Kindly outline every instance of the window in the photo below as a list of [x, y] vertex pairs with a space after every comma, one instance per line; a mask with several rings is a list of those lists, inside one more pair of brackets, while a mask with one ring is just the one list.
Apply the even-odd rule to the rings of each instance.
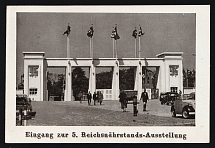
[[30, 95], [36, 95], [37, 93], [37, 88], [31, 88], [29, 89]]
[[171, 87], [170, 90], [171, 88], [171, 92], [177, 92], [177, 87]]
[[36, 76], [34, 77], [38, 76], [38, 70], [39, 66], [37, 65], [35, 66], [29, 66], [29, 76], [31, 77]]
[[169, 65], [170, 71], [170, 76], [177, 76], [178, 75], [178, 71], [179, 65]]

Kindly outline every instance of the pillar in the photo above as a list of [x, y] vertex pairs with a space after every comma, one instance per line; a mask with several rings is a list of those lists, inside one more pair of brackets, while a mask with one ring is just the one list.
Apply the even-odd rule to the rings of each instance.
[[139, 66], [135, 67], [135, 74], [134, 72], [135, 79], [134, 90], [138, 90], [138, 85], [139, 81], [138, 83], [139, 72], [138, 67]]
[[72, 92], [72, 70], [70, 69], [72, 69], [70, 61], [69, 60], [67, 65], [66, 72], [66, 86], [64, 101], [71, 101], [72, 99], [72, 95], [73, 97]]
[[165, 86], [166, 84], [165, 89], [166, 92], [170, 92], [170, 74], [169, 65], [165, 59], [165, 67], [164, 65], [165, 69], [164, 72], [165, 70]]
[[96, 73], [95, 68], [93, 60], [90, 68], [89, 83], [89, 91], [93, 94], [96, 90]]
[[138, 97], [137, 95], [138, 99], [140, 99], [142, 91], [142, 64], [140, 59], [139, 62], [137, 69], [138, 67]]
[[165, 92], [166, 88], [166, 80], [165, 67], [164, 62], [162, 62], [160, 67], [159, 70], [159, 85], [160, 89], [159, 87], [160, 94], [162, 92]]
[[120, 92], [119, 87], [119, 61], [117, 60], [116, 59], [115, 64], [113, 68], [113, 72], [112, 85], [112, 100], [117, 100], [119, 95], [119, 90]]

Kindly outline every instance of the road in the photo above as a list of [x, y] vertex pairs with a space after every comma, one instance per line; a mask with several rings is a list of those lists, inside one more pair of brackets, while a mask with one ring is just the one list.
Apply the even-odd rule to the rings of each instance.
[[175, 118], [171, 117], [170, 110], [170, 106], [160, 104], [159, 100], [150, 100], [147, 105], [147, 111], [145, 112], [142, 111], [142, 102], [138, 103], [138, 108], [139, 112], [136, 118], [133, 115], [133, 105], [129, 104], [126, 112], [122, 112], [120, 108], [120, 103], [117, 101], [103, 101], [102, 105], [96, 104], [96, 106], [92, 105], [89, 106], [85, 100], [81, 103], [77, 101], [66, 102], [54, 101], [32, 102], [33, 110], [36, 111], [36, 115], [34, 119], [27, 120], [27, 126], [195, 126], [195, 118], [188, 119], [184, 119], [179, 115]]

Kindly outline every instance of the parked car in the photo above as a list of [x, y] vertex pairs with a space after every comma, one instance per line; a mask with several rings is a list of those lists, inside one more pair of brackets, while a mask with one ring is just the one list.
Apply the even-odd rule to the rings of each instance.
[[23, 111], [26, 105], [27, 108], [27, 113], [32, 112], [32, 110], [31, 99], [26, 96], [28, 95], [22, 94], [17, 94], [16, 97], [16, 110], [22, 109]]
[[171, 104], [175, 101], [176, 97], [177, 97], [180, 95], [176, 92], [168, 92], [164, 93], [161, 93], [160, 96], [160, 101], [162, 105], [164, 104], [168, 104], [167, 105]]
[[189, 115], [194, 115], [195, 113], [195, 93], [190, 93], [192, 94], [185, 94], [181, 96], [178, 96], [175, 101], [173, 105], [172, 103], [171, 110], [172, 117], [176, 117], [176, 114], [180, 114], [184, 117], [182, 118], [188, 118], [191, 116]]

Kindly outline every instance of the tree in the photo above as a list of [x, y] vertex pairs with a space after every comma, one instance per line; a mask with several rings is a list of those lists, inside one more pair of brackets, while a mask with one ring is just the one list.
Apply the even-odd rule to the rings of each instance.
[[109, 72], [103, 72], [96, 74], [96, 88], [101, 89], [111, 89], [112, 87], [112, 77], [113, 73], [112, 70]]
[[134, 88], [134, 69], [130, 67], [129, 69], [125, 69], [119, 70], [119, 86], [120, 90], [133, 90]]
[[89, 79], [85, 76], [85, 71], [80, 67], [76, 67], [73, 69], [72, 78], [72, 84], [73, 94], [76, 98], [77, 96], [80, 91], [85, 92], [89, 91], [88, 90], [89, 83]]

